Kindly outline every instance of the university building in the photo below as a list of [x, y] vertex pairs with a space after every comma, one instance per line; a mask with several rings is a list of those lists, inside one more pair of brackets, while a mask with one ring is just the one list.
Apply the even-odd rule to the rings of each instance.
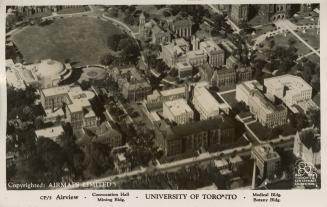
[[214, 41], [210, 40], [208, 40], [200, 42], [200, 49], [201, 49], [207, 54], [208, 60], [209, 65], [213, 67], [219, 67], [223, 65], [224, 65], [225, 59], [225, 55], [224, 50], [221, 49]]
[[256, 165], [259, 170], [259, 174], [261, 178], [265, 178], [272, 179], [276, 173], [280, 166], [280, 157], [278, 153], [274, 151], [274, 150], [271, 145], [267, 144], [256, 146], [252, 149], [251, 153]]
[[194, 117], [194, 113], [190, 106], [187, 103], [185, 99], [176, 99], [178, 100], [168, 101], [163, 103], [163, 116], [169, 120], [178, 124], [185, 124], [191, 122], [193, 122], [192, 121]]
[[194, 93], [192, 102], [194, 106], [195, 109], [199, 112], [200, 116], [200, 120], [204, 120], [211, 119], [219, 117], [221, 112], [222, 112], [228, 113], [228, 107], [226, 104], [220, 103], [217, 101], [205, 87], [197, 87], [194, 89]]
[[129, 67], [131, 68], [125, 68], [117, 69], [119, 68], [114, 68], [111, 73], [111, 77], [118, 83], [118, 88], [120, 89], [121, 93], [125, 99], [131, 102], [134, 102], [143, 100], [151, 93], [152, 89], [149, 83], [141, 75], [134, 67]]
[[20, 63], [15, 63], [11, 60], [6, 60], [6, 67], [7, 83], [13, 87], [18, 88], [25, 89], [26, 85], [30, 85], [37, 88], [46, 88], [58, 86], [62, 81], [67, 80], [71, 76], [72, 72], [72, 68], [70, 64], [63, 64], [57, 61], [50, 59], [45, 59], [36, 64], [24, 65]]
[[225, 119], [213, 119], [195, 122], [190, 123], [182, 125], [178, 125], [173, 127], [166, 127], [162, 132], [163, 136], [160, 147], [165, 151], [165, 155], [168, 159], [172, 159], [181, 156], [191, 156], [202, 149], [214, 149], [215, 147], [227, 145], [233, 143], [235, 138], [235, 128], [229, 117]]
[[289, 17], [291, 8], [291, 4], [261, 4], [259, 9], [259, 13], [260, 17], [264, 19], [267, 22], [274, 21], [280, 19], [285, 19]]
[[287, 122], [287, 109], [284, 105], [280, 104], [275, 106], [271, 101], [266, 98], [264, 94], [257, 88], [262, 86], [255, 80], [249, 81], [241, 83], [236, 86], [236, 101], [243, 101], [247, 105], [248, 105], [250, 110], [255, 116], [258, 121], [264, 126], [271, 128], [286, 124]]
[[307, 128], [306, 129], [302, 129], [302, 130], [297, 132], [294, 139], [294, 143], [293, 152], [296, 157], [306, 162], [310, 163], [314, 166], [320, 166], [321, 164], [321, 157], [320, 153], [321, 147], [321, 140], [320, 133], [317, 133], [315, 129], [311, 128]]
[[191, 37], [192, 33], [192, 28], [193, 22], [190, 20], [186, 18], [182, 19], [179, 19], [181, 20], [175, 19], [171, 19], [167, 20], [170, 30], [178, 37], [183, 37], [187, 38]]
[[236, 79], [236, 71], [233, 69], [228, 68], [225, 68], [221, 69], [215, 70], [211, 79], [211, 85], [215, 86], [219, 89], [229, 89], [235, 87]]
[[40, 94], [41, 102], [46, 114], [45, 121], [54, 121], [57, 119], [63, 119], [71, 124], [74, 130], [79, 129], [83, 127], [91, 127], [96, 125], [97, 119], [95, 114], [91, 106], [90, 100], [94, 98], [94, 93], [90, 91], [84, 91], [78, 86], [71, 87], [69, 86], [57, 86], [59, 87], [54, 87], [40, 90]]
[[230, 19], [234, 22], [239, 25], [240, 24], [248, 21], [248, 15], [249, 5], [245, 4], [232, 4], [231, 7], [230, 15]]
[[301, 107], [305, 111], [307, 111], [308, 105], [317, 108], [316, 103], [315, 105], [311, 98], [312, 96], [312, 87], [304, 80], [301, 77], [287, 74], [286, 75], [278, 76], [270, 78], [264, 79], [264, 85], [267, 90], [267, 95], [274, 96], [282, 100], [285, 104], [287, 106], [292, 110], [294, 105]]

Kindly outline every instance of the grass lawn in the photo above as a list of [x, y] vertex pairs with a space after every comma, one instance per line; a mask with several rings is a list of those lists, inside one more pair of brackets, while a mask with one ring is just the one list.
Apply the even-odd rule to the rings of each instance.
[[24, 30], [15, 34], [12, 38], [20, 52], [23, 54], [24, 59], [28, 62], [36, 62], [42, 59], [51, 58], [62, 62], [67, 58], [82, 65], [98, 63], [99, 57], [105, 53], [110, 51], [107, 45], [107, 38], [110, 34], [122, 32], [120, 30], [109, 22], [105, 22], [98, 19], [86, 17], [73, 17], [69, 18], [59, 19], [48, 25], [42, 26], [35, 25], [26, 27]]
[[236, 91], [233, 91], [233, 92], [222, 94], [220, 94], [224, 99], [231, 107], [237, 103], [237, 101], [235, 97], [236, 97]]
[[321, 48], [320, 47], [320, 43], [319, 34], [317, 34], [317, 30], [315, 29], [309, 29], [308, 31], [307, 29], [305, 33], [301, 32], [303, 31], [299, 31], [296, 33], [310, 45], [314, 48], [317, 49]]
[[279, 34], [275, 36], [268, 40], [263, 41], [264, 47], [263, 46], [264, 51], [266, 48], [268, 51], [268, 45], [271, 40], [274, 40], [275, 44], [274, 48], [278, 47], [279, 46], [284, 47], [288, 47], [289, 45], [289, 43], [288, 42], [291, 37], [295, 42], [294, 47], [297, 48], [297, 53], [299, 56], [311, 52], [311, 50], [305, 45], [300, 41], [293, 35], [291, 33], [287, 33], [285, 37], [284, 34]]

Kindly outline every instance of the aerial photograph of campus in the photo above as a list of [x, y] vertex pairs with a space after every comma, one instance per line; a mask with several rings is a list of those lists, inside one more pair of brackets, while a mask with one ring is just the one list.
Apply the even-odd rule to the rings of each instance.
[[320, 140], [320, 4], [243, 4], [193, 5], [92, 5], [6, 6], [6, 23], [5, 58], [7, 90], [6, 157], [7, 190], [80, 189], [224, 190], [235, 189], [263, 190], [268, 189], [319, 189], [321, 185]]

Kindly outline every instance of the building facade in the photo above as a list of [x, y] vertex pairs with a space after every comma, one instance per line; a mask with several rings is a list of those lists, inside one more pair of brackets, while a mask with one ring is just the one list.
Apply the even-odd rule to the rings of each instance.
[[219, 117], [220, 113], [220, 105], [217, 101], [210, 93], [205, 87], [197, 87], [194, 89], [194, 93], [192, 102], [194, 106], [195, 109], [199, 112], [200, 116], [200, 120], [205, 120]]
[[259, 14], [266, 22], [275, 21], [279, 19], [284, 19], [288, 18], [290, 14], [291, 4], [262, 4], [261, 6], [260, 4]]
[[273, 150], [272, 146], [268, 144], [264, 144], [264, 145], [255, 146], [252, 150], [251, 155], [252, 153], [252, 156], [255, 160], [256, 166], [258, 167], [259, 171], [259, 175], [263, 178], [265, 178], [272, 179], [276, 173], [280, 166], [280, 157], [278, 153]]
[[234, 88], [236, 83], [236, 72], [234, 69], [224, 68], [223, 69], [217, 70], [215, 70], [211, 79], [211, 84], [219, 89], [227, 89]]
[[180, 80], [184, 80], [188, 78], [192, 77], [193, 73], [193, 69], [192, 65], [187, 62], [183, 62], [182, 64], [181, 62], [176, 64], [176, 68], [178, 72], [178, 76]]
[[165, 154], [168, 159], [173, 158], [180, 156], [191, 156], [198, 151], [202, 149], [212, 149], [218, 146], [222, 146], [230, 144], [234, 142], [235, 136], [235, 130], [234, 126], [229, 119], [212, 119], [203, 121], [189, 123], [184, 125], [180, 125], [173, 127], [171, 127], [164, 131], [164, 138], [163, 145], [160, 147], [165, 150]]
[[249, 106], [250, 112], [254, 114], [257, 120], [264, 126], [271, 128], [286, 124], [287, 122], [287, 108], [281, 104], [276, 106], [267, 99], [257, 87], [260, 85], [256, 80], [252, 81], [249, 81], [241, 83], [236, 86], [236, 101], [242, 101]]
[[248, 15], [249, 5], [245, 4], [232, 4], [231, 7], [230, 15], [230, 19], [237, 24], [241, 24], [241, 23], [249, 21], [248, 20]]
[[312, 128], [308, 128], [297, 132], [295, 136], [294, 141], [293, 154], [298, 158], [313, 165], [314, 166], [320, 166], [321, 164], [321, 155], [320, 150], [321, 152], [321, 147], [320, 134], [316, 132], [316, 130]]
[[90, 91], [84, 91], [78, 86], [73, 87], [67, 86], [60, 86], [40, 90], [41, 103], [47, 115], [51, 117], [53, 115], [58, 118], [56, 114], [63, 114], [63, 117], [59, 117], [60, 119], [65, 118], [65, 121], [70, 123], [73, 129], [79, 129], [83, 127], [91, 127], [96, 125], [97, 118], [91, 106], [90, 100], [94, 98], [94, 93]]
[[192, 33], [192, 28], [193, 22], [190, 20], [186, 18], [179, 20], [168, 20], [168, 24], [170, 29], [176, 37], [183, 37], [187, 38], [191, 37]]
[[185, 124], [191, 122], [193, 122], [192, 121], [194, 117], [194, 113], [193, 111], [187, 103], [185, 99], [176, 99], [178, 100], [164, 102], [163, 105], [163, 116], [169, 120], [174, 122], [178, 124]]
[[287, 74], [286, 75], [278, 76], [270, 78], [264, 79], [264, 85], [267, 89], [267, 94], [278, 97], [280, 99], [289, 107], [300, 102], [307, 101], [311, 99], [312, 95], [312, 87], [305, 81], [301, 78], [302, 77]]
[[208, 60], [209, 65], [213, 67], [219, 67], [224, 65], [225, 61], [225, 55], [224, 50], [221, 49], [214, 41], [210, 40], [208, 40], [200, 42], [200, 49], [201, 49], [207, 54]]

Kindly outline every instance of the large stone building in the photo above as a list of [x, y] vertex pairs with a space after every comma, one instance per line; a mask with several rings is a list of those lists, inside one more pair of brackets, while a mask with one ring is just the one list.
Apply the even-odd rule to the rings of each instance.
[[123, 139], [122, 135], [118, 130], [114, 129], [108, 121], [105, 121], [100, 124], [98, 124], [94, 126], [80, 129], [76, 134], [78, 138], [77, 142], [80, 144], [87, 145], [91, 143], [98, 143], [105, 144], [111, 147], [118, 147], [123, 145]]
[[187, 59], [190, 64], [195, 67], [201, 66], [202, 65], [206, 63], [207, 63], [207, 54], [203, 51], [205, 50], [201, 50], [199, 49], [197, 50], [193, 50], [188, 52], [187, 55]]
[[300, 102], [311, 100], [312, 94], [312, 87], [305, 81], [301, 78], [301, 77], [288, 74], [285, 75], [264, 79], [264, 85], [267, 89], [267, 94], [274, 96], [275, 96], [283, 101], [289, 107]]
[[253, 72], [251, 68], [251, 67], [243, 66], [245, 67], [240, 67], [236, 69], [236, 82], [241, 83], [239, 82], [248, 81], [252, 79], [252, 77]]
[[192, 102], [194, 106], [195, 109], [199, 112], [200, 116], [200, 120], [205, 120], [219, 117], [221, 111], [226, 111], [225, 107], [227, 107], [224, 105], [219, 103], [211, 94], [205, 87], [197, 87], [194, 89], [194, 93]]
[[195, 38], [192, 43], [192, 49], [190, 52], [190, 44], [182, 38], [178, 38], [180, 39], [176, 39], [170, 44], [162, 46], [162, 51], [161, 56], [164, 62], [170, 67], [176, 67], [176, 64], [181, 63], [187, 63], [195, 67], [200, 66], [206, 63], [213, 67], [219, 67], [224, 65], [225, 59], [225, 53], [214, 41], [210, 40], [206, 40], [201, 42]]
[[193, 69], [192, 65], [187, 62], [181, 62], [176, 64], [176, 68], [178, 72], [178, 76], [180, 80], [184, 80], [188, 78], [192, 77], [193, 73]]
[[219, 67], [225, 64], [225, 55], [224, 50], [221, 49], [214, 41], [210, 40], [207, 40], [205, 41], [200, 42], [200, 49], [201, 49], [207, 54], [208, 60], [209, 65], [213, 67]]
[[247, 105], [248, 105], [250, 110], [255, 116], [258, 121], [264, 126], [271, 128], [273, 128], [287, 123], [287, 109], [283, 104], [278, 105], [274, 105], [271, 101], [266, 98], [264, 94], [257, 88], [262, 86], [255, 80], [249, 81], [241, 83], [236, 86], [236, 101], [243, 101]]
[[272, 146], [268, 144], [264, 144], [264, 145], [255, 146], [252, 150], [252, 156], [255, 160], [255, 163], [259, 170], [259, 175], [263, 178], [272, 179], [277, 172], [280, 166], [280, 157], [278, 153], [273, 150]]
[[178, 100], [168, 101], [163, 103], [163, 116], [169, 120], [178, 124], [185, 124], [191, 122], [193, 122], [192, 121], [194, 117], [194, 113], [193, 111], [187, 103], [185, 99], [176, 99]]
[[181, 156], [191, 156], [202, 149], [214, 149], [215, 147], [224, 146], [233, 143], [235, 139], [235, 127], [229, 117], [224, 119], [214, 119], [195, 122], [190, 123], [183, 125], [179, 125], [172, 127], [166, 127], [162, 129], [163, 137], [159, 142], [161, 147], [164, 151], [165, 155], [168, 159], [172, 159]]
[[187, 38], [191, 37], [192, 33], [192, 28], [193, 22], [189, 19], [185, 18], [183, 19], [170, 19], [167, 21], [170, 29], [175, 35], [177, 37], [183, 37]]
[[74, 130], [79, 129], [83, 127], [91, 127], [96, 125], [97, 119], [94, 111], [91, 106], [90, 100], [95, 96], [93, 92], [89, 91], [84, 91], [78, 86], [73, 87], [67, 86], [57, 86], [59, 87], [54, 87], [40, 90], [40, 95], [41, 103], [45, 111], [46, 115], [45, 119], [49, 121], [53, 121], [57, 119], [63, 119], [67, 122], [69, 122]]
[[233, 4], [232, 6], [231, 4], [230, 19], [237, 24], [242, 24], [240, 23], [246, 22], [248, 21], [249, 5], [245, 4]]
[[264, 19], [267, 22], [274, 21], [280, 19], [284, 19], [289, 17], [291, 8], [291, 4], [261, 4], [259, 9], [259, 13], [260, 17]]
[[159, 91], [158, 90], [154, 90], [153, 93], [147, 96], [147, 102], [146, 104], [148, 109], [157, 109], [162, 107], [163, 106], [162, 104], [166, 101], [171, 101], [182, 98], [186, 98], [185, 97], [186, 90], [185, 87], [181, 87], [177, 88]]
[[12, 60], [7, 60], [6, 65], [7, 83], [13, 87], [20, 88], [24, 89], [26, 85], [31, 85], [38, 88], [46, 88], [58, 86], [62, 81], [66, 80], [70, 77], [72, 73], [72, 69], [70, 64], [63, 64], [57, 61], [49, 59], [45, 59], [47, 60], [42, 60], [38, 63], [35, 64], [25, 65], [18, 63], [15, 64]]
[[129, 67], [131, 68], [125, 68], [117, 69], [119, 68], [114, 68], [111, 73], [111, 77], [118, 83], [118, 86], [124, 98], [129, 101], [132, 102], [140, 101], [144, 99], [151, 93], [152, 89], [150, 85], [145, 78], [143, 78], [139, 72], [133, 67]]
[[234, 69], [224, 68], [223, 69], [215, 70], [211, 79], [211, 84], [221, 90], [228, 89], [235, 87], [236, 81], [236, 72]]
[[139, 33], [141, 36], [142, 37], [150, 38], [151, 36], [151, 41], [153, 44], [157, 44], [164, 45], [170, 43], [171, 39], [171, 33], [159, 25], [153, 20], [148, 21], [150, 22], [146, 22], [146, 19], [143, 13], [141, 13], [139, 17]]
[[176, 64], [180, 62], [187, 62], [187, 57], [186, 52], [188, 51], [188, 47], [183, 45], [182, 46], [184, 47], [181, 47], [181, 45], [177, 45], [176, 41], [173, 42], [173, 43], [163, 46], [162, 47], [162, 51], [161, 56], [164, 62], [170, 67], [175, 67]]

